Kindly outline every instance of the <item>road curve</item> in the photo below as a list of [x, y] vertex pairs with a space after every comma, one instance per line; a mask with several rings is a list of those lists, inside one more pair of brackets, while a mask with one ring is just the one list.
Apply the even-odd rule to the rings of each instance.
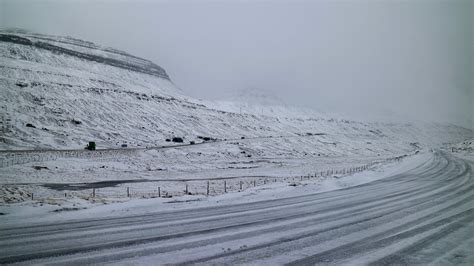
[[366, 184], [334, 191], [295, 197], [225, 206], [212, 207], [144, 214], [136, 216], [88, 220], [7, 228], [0, 225], [0, 264], [16, 263], [25, 264], [134, 264], [138, 262], [145, 264], [259, 264], [271, 265], [278, 264], [301, 265], [328, 264], [371, 264], [375, 265], [394, 264], [474, 264], [474, 234], [474, 188], [472, 164], [447, 153], [436, 151], [428, 161], [403, 173]]

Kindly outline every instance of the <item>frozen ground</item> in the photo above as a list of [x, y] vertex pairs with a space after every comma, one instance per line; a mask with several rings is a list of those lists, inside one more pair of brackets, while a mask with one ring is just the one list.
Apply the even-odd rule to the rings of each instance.
[[[471, 265], [474, 261], [471, 250], [474, 246], [474, 189], [472, 164], [455, 157], [445, 151], [415, 155], [400, 162], [345, 177], [300, 182], [295, 186], [279, 183], [248, 190], [242, 193], [234, 193], [192, 201], [189, 196], [172, 199], [133, 200], [111, 205], [99, 205], [83, 210], [55, 212], [45, 215], [44, 209], [31, 206], [16, 206], [18, 211], [5, 216], [5, 223], [0, 226], [1, 263], [21, 262], [31, 264], [185, 264], [266, 264], [279, 265], [288, 263], [294, 265], [323, 264], [408, 264]], [[83, 207], [92, 205], [88, 201]]]
[[462, 142], [451, 145], [448, 145], [445, 150], [451, 152], [457, 156], [465, 159], [474, 162], [474, 138], [472, 138], [466, 140]]
[[[58, 158], [53, 160], [30, 162], [4, 167], [0, 173], [0, 201], [4, 204], [30, 200], [48, 203], [50, 199], [89, 198], [99, 201], [105, 198], [114, 201], [126, 197], [136, 198], [165, 197], [174, 197], [186, 194], [199, 195], [214, 195], [226, 192], [239, 191], [269, 183], [300, 181], [308, 179], [318, 179], [336, 174], [344, 174], [362, 170], [379, 162], [385, 162], [398, 157], [389, 153], [384, 155], [363, 157], [354, 155], [324, 157], [314, 152], [289, 154], [275, 152], [267, 144], [274, 144], [266, 139], [245, 139], [237, 141], [225, 141], [161, 149], [139, 150], [124, 155], [119, 151], [92, 158]], [[285, 142], [284, 137], [277, 140]]]
[[[5, 213], [2, 218], [5, 225], [11, 222], [11, 224], [61, 220], [65, 219], [93, 217], [97, 215], [103, 216], [153, 212], [174, 209], [190, 208], [226, 204], [241, 203], [281, 198], [323, 192], [357, 185], [383, 178], [414, 167], [428, 160], [432, 156], [429, 154], [421, 154], [408, 157], [400, 161], [381, 162], [362, 172], [349, 174], [334, 174], [330, 176], [311, 178], [304, 177], [302, 181], [299, 175], [295, 178], [277, 179], [278, 182], [272, 182], [268, 184], [259, 183], [257, 187], [250, 186], [242, 191], [229, 189], [228, 193], [209, 197], [202, 194], [196, 195], [182, 195], [171, 198], [150, 198], [146, 199], [138, 198], [131, 199], [126, 196], [124, 186], [121, 193], [112, 197], [101, 197], [97, 189], [97, 198], [93, 199], [88, 197], [70, 197], [66, 198], [57, 192], [58, 197], [52, 196], [32, 201], [27, 198], [20, 203], [0, 205], [0, 212]], [[31, 190], [35, 185], [24, 185]], [[145, 187], [150, 185], [146, 182]]]

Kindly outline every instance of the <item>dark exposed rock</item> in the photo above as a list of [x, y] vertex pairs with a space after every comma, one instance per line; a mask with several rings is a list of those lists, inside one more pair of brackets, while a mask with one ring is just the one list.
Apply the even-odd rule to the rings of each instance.
[[173, 137], [172, 140], [172, 142], [181, 143], [183, 143], [183, 138], [179, 137]]
[[22, 82], [18, 82], [15, 84], [19, 87], [24, 88], [24, 87], [28, 87], [28, 83]]
[[218, 139], [204, 136], [198, 136], [198, 138], [203, 140], [206, 141], [212, 141], [210, 140], [215, 141]]
[[34, 168], [36, 170], [40, 170], [45, 169], [46, 170], [50, 168], [43, 166], [32, 166], [32, 168]]

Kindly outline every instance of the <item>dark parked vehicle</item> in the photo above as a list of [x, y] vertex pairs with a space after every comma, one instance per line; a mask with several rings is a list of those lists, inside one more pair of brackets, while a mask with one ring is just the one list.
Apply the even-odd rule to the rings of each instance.
[[85, 147], [85, 149], [90, 150], [96, 150], [96, 143], [92, 141]]

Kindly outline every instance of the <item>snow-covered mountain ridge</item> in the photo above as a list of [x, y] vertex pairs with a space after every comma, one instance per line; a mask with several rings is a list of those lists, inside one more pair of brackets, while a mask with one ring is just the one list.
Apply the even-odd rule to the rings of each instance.
[[[24, 45], [52, 52], [52, 53], [65, 55], [77, 58], [113, 66], [133, 71], [145, 73], [169, 80], [169, 77], [164, 69], [150, 61], [139, 58], [117, 50], [113, 50], [109, 48], [102, 48], [92, 43], [70, 38], [58, 38], [54, 39], [50, 37], [32, 34], [24, 34], [22, 35], [5, 33], [0, 35], [0, 41], [8, 43]], [[10, 48], [10, 54], [19, 56], [22, 59], [28, 59], [28, 52], [22, 49], [15, 49], [18, 48], [14, 46]]]
[[[0, 31], [0, 85], [1, 121], [0, 149], [82, 148], [89, 141], [97, 141], [99, 148], [116, 148], [123, 144], [133, 147], [158, 146], [167, 144], [166, 139], [176, 136], [183, 137], [185, 141], [200, 141], [199, 135], [220, 139], [261, 138], [257, 145], [259, 150], [274, 154], [307, 153], [315, 150], [328, 155], [342, 155], [350, 153], [376, 154], [385, 152], [398, 153], [413, 150], [417, 147], [438, 145], [443, 143], [461, 141], [472, 136], [472, 131], [458, 126], [429, 123], [375, 123], [353, 121], [324, 115], [316, 116], [306, 112], [299, 116], [297, 110], [281, 107], [267, 111], [247, 113], [238, 111], [236, 106], [199, 101], [182, 94], [173, 83], [163, 68], [147, 60], [136, 57], [123, 52], [68, 37], [48, 36], [22, 32]], [[254, 144], [248, 144], [252, 148], [257, 149]]]

